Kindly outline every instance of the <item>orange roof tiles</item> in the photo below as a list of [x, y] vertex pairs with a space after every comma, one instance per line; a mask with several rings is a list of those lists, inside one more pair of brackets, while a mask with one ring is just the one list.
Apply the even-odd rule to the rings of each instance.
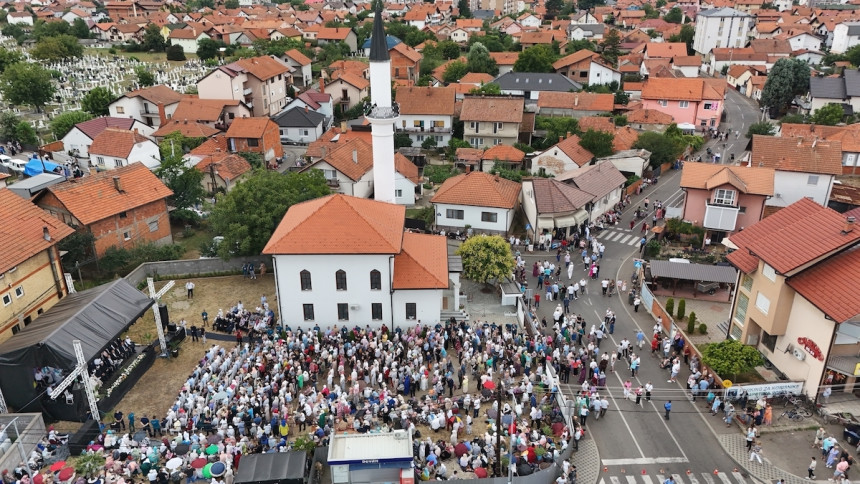
[[722, 185], [729, 184], [733, 186], [743, 193], [772, 196], [774, 191], [774, 170], [770, 168], [739, 166], [728, 166], [713, 164], [692, 162], [685, 164], [680, 183], [681, 188], [688, 188], [712, 190]]
[[460, 115], [460, 119], [467, 122], [472, 121], [499, 122], [519, 123], [523, 120], [524, 98], [481, 96], [468, 96], [464, 99], [462, 109]]
[[649, 58], [670, 58], [687, 56], [687, 51], [686, 44], [682, 42], [650, 42], [645, 45], [646, 52]]
[[403, 245], [405, 212], [405, 206], [357, 198], [339, 194], [324, 197], [296, 204], [290, 207], [263, 250], [263, 254], [400, 254]]
[[352, 33], [352, 29], [347, 27], [341, 28], [332, 28], [324, 27], [319, 30], [317, 38], [324, 40], [346, 40], [346, 39], [351, 31]]
[[398, 88], [396, 92], [396, 101], [400, 106], [400, 114], [405, 115], [441, 115], [452, 116], [454, 111], [455, 93], [453, 89], [445, 87], [407, 87], [405, 88]]
[[88, 151], [91, 154], [109, 156], [119, 158], [127, 159], [136, 143], [152, 142], [150, 139], [134, 131], [108, 127], [95, 137]]
[[[143, 163], [133, 163], [111, 170], [97, 173], [87, 177], [73, 179], [51, 186], [47, 189], [63, 204], [70, 213], [84, 225], [88, 225], [111, 216], [166, 198], [173, 194]], [[116, 189], [113, 177], [119, 177], [122, 191]]]
[[615, 125], [611, 118], [603, 116], [588, 116], [577, 119], [580, 130], [584, 132], [590, 130], [614, 133], [615, 131]]
[[331, 166], [352, 180], [357, 181], [373, 167], [373, 157], [371, 144], [362, 139], [354, 139], [347, 142], [340, 142], [333, 146], [332, 150], [316, 163], [305, 169], [312, 169], [316, 164], [324, 162]]
[[468, 162], [466, 163], [474, 164], [481, 161], [483, 154], [483, 150], [475, 148], [456, 148], [455, 156], [458, 161]]
[[515, 207], [521, 190], [521, 184], [484, 172], [470, 172], [450, 178], [445, 181], [431, 200], [431, 203], [437, 203], [483, 207], [505, 208], [510, 209]]
[[390, 49], [399, 53], [408, 59], [413, 62], [417, 62], [422, 59], [422, 55], [414, 49], [410, 47], [406, 44], [404, 42], [400, 42]]
[[350, 71], [345, 71], [339, 70], [333, 72], [331, 77], [332, 81], [341, 80], [355, 87], [360, 90], [366, 89], [370, 84], [368, 80]]
[[129, 92], [124, 95], [126, 97], [140, 97], [149, 101], [157, 105], [161, 104], [166, 105], [172, 104], [180, 101], [182, 97], [181, 94], [164, 85], [158, 85], [144, 88]]
[[222, 135], [217, 135], [217, 136], [210, 138], [197, 147], [191, 150], [189, 154], [196, 155], [209, 155], [218, 152], [228, 152], [228, 144], [226, 136]]
[[224, 180], [233, 181], [251, 170], [250, 164], [241, 156], [235, 154], [222, 152], [206, 156], [198, 162], [194, 167], [206, 174], [210, 173], [210, 165], [215, 165], [215, 173]]
[[220, 119], [225, 107], [230, 106], [239, 106], [240, 100], [210, 99], [200, 99], [199, 97], [191, 95], [185, 95], [175, 109], [172, 119], [179, 120], [214, 122]]
[[220, 132], [219, 130], [204, 124], [193, 121], [189, 123], [187, 120], [179, 120], [175, 118], [164, 124], [156, 131], [152, 135], [155, 137], [163, 137], [174, 132], [180, 132], [183, 136], [197, 138], [207, 138]]
[[[0, 212], [0, 245], [3, 249], [0, 259], [0, 273], [4, 273], [52, 246], [64, 238], [72, 234], [74, 230], [35, 205], [29, 200], [21, 197], [10, 190], [0, 190], [0, 204], [3, 208]], [[43, 227], [47, 227], [52, 240], [47, 242], [43, 237]]]
[[538, 213], [543, 214], [564, 213], [574, 211], [585, 207], [585, 205], [593, 199], [593, 195], [578, 189], [575, 186], [553, 179], [538, 177], [531, 179], [534, 190], [534, 195]]
[[[594, 159], [594, 155], [588, 150], [580, 145], [581, 138], [574, 134], [564, 138], [553, 146], [560, 150], [579, 166], [581, 167], [589, 163]], [[547, 151], [551, 150], [553, 147], [550, 147]]]
[[392, 286], [394, 290], [415, 289], [445, 289], [449, 287], [448, 275], [447, 242], [443, 236], [405, 232], [402, 238], [402, 251], [394, 257], [394, 272]]
[[482, 85], [487, 84], [493, 81], [494, 77], [492, 75], [485, 73], [475, 73], [469, 72], [460, 79], [459, 82], [461, 84], [465, 84]]
[[754, 135], [750, 164], [754, 166], [769, 167], [781, 171], [788, 171], [837, 175], [842, 174], [842, 149], [841, 142], [837, 141], [808, 140], [802, 137], [790, 138], [758, 135]]
[[237, 66], [252, 74], [255, 78], [265, 81], [277, 76], [288, 72], [289, 68], [281, 62], [269, 56], [261, 56], [251, 58], [241, 59], [224, 67], [231, 68]]
[[632, 149], [633, 145], [638, 141], [639, 133], [628, 125], [623, 127], [617, 127], [614, 132], [613, 147], [614, 151], [620, 151]]
[[418, 167], [402, 154], [396, 151], [394, 160], [395, 164], [395, 171], [401, 174], [408, 180], [416, 184], [420, 182], [419, 172]]
[[545, 108], [568, 109], [576, 111], [588, 111], [611, 112], [614, 108], [614, 96], [611, 94], [603, 94], [583, 92], [559, 92], [545, 91], [540, 93], [537, 104], [539, 108]]
[[494, 160], [508, 162], [522, 162], [525, 156], [524, 152], [512, 146], [505, 145], [499, 144], [501, 145], [496, 145], [488, 149], [483, 153], [482, 158], [484, 160]]
[[274, 124], [277, 130], [277, 126], [270, 118], [264, 117], [251, 117], [247, 118], [235, 118], [225, 134], [229, 138], [242, 138], [259, 139], [263, 137], [265, 131], [270, 124]]
[[516, 62], [518, 58], [519, 54], [518, 52], [490, 52], [490, 56], [494, 59], [499, 66], [508, 65], [512, 66]]
[[849, 320], [860, 314], [860, 300], [857, 296], [857, 289], [860, 285], [860, 246], [856, 246], [844, 252], [829, 258], [802, 272], [796, 276], [788, 279], [787, 284], [838, 324]]
[[597, 53], [586, 49], [582, 49], [578, 51], [561, 58], [552, 65], [553, 69], [557, 70], [582, 61], [599, 56]]
[[299, 64], [303, 66], [311, 64], [313, 62], [309, 58], [296, 49], [292, 49], [285, 52], [285, 55]]

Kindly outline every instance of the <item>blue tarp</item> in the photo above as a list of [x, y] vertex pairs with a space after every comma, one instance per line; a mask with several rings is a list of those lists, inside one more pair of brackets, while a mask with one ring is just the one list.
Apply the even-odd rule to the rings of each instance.
[[43, 161], [34, 158], [29, 160], [25, 167], [24, 174], [27, 176], [34, 176], [40, 174], [44, 172], [52, 172], [56, 173], [55, 170], [60, 166], [55, 163], [48, 161]]

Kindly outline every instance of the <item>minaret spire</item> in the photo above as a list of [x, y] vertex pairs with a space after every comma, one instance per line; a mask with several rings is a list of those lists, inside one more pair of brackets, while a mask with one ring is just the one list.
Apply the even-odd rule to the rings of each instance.
[[395, 196], [394, 139], [395, 124], [399, 118], [399, 107], [392, 102], [391, 89], [391, 64], [380, 6], [378, 3], [375, 13], [370, 46], [370, 68], [371, 104], [365, 108], [365, 116], [372, 126], [373, 154], [374, 200], [396, 203]]

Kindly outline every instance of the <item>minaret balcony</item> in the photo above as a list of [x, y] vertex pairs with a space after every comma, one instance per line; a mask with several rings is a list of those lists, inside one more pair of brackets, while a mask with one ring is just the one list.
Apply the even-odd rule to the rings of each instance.
[[364, 109], [364, 114], [367, 119], [371, 121], [375, 119], [382, 120], [391, 120], [399, 117], [400, 113], [399, 103], [393, 102], [391, 107], [378, 106], [375, 104], [365, 104]]

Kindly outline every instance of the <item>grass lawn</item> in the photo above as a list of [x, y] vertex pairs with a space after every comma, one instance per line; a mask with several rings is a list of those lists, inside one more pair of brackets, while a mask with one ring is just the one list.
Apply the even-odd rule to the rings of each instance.
[[174, 243], [184, 246], [184, 250], [183, 259], [196, 259], [200, 257], [200, 247], [203, 242], [211, 242], [213, 235], [207, 224], [203, 223], [199, 225], [186, 230], [183, 225], [172, 224]]
[[[131, 58], [136, 58], [142, 62], [147, 63], [162, 62], [166, 61], [172, 66], [177, 67], [184, 65], [184, 61], [167, 61], [166, 56], [163, 52], [159, 53], [151, 52], [125, 52], [118, 49], [116, 50], [116, 54], [111, 54], [107, 48], [95, 48], [89, 47], [84, 49], [84, 53], [88, 55], [105, 56], [109, 56], [116, 55]], [[186, 58], [190, 60], [197, 58], [196, 53], [185, 53]]]

